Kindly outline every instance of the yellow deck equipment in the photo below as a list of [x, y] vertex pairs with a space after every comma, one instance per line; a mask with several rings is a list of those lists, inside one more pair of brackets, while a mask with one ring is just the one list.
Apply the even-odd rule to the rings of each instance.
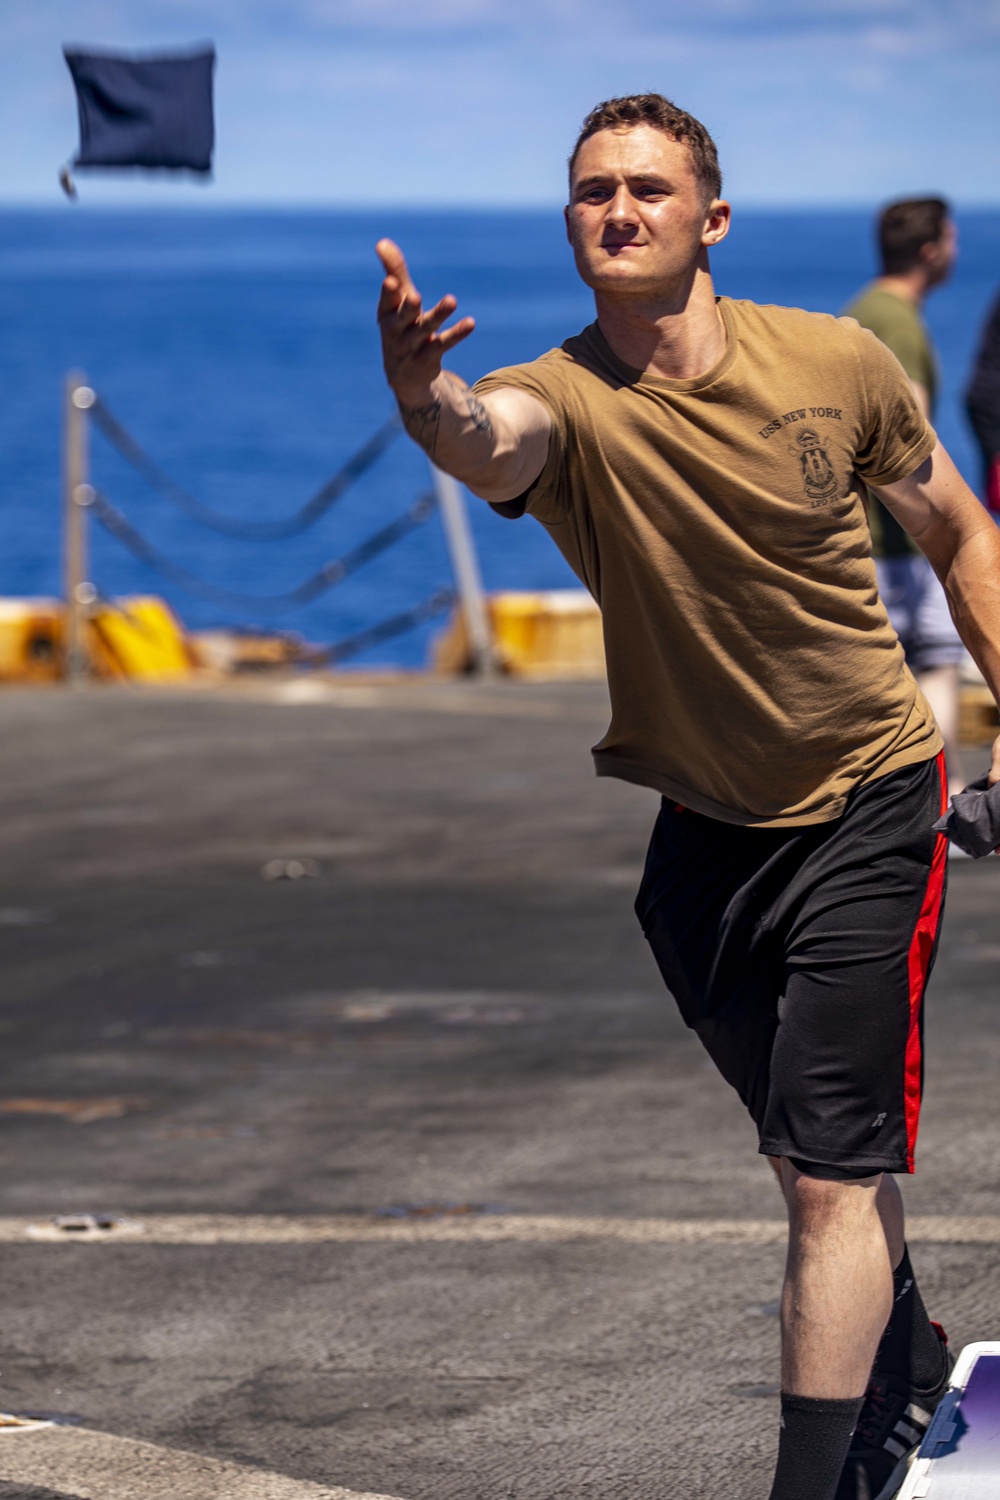
[[151, 682], [170, 682], [190, 678], [193, 668], [192, 657], [179, 621], [164, 601], [152, 596], [137, 596], [95, 606], [88, 622], [98, 669], [104, 675]]
[[[92, 605], [86, 623], [84, 641], [92, 674], [97, 677], [158, 682], [180, 681], [191, 677], [193, 665], [183, 628], [164, 601], [148, 595]], [[0, 598], [0, 682], [33, 684], [58, 682], [65, 676], [65, 607], [61, 601], [49, 598]]]
[[48, 598], [0, 598], [0, 682], [44, 683], [57, 681], [62, 675], [63, 627], [64, 611], [60, 601]]
[[[567, 589], [533, 593], [507, 592], [488, 595], [486, 601], [496, 655], [502, 669], [513, 676], [538, 679], [603, 679], [606, 672], [600, 609], [584, 590]], [[434, 665], [440, 672], [468, 671], [471, 655], [463, 614], [458, 608], [435, 644]]]

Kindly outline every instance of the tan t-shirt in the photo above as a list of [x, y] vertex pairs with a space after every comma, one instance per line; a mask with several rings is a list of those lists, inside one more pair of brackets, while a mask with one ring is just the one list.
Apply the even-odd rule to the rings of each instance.
[[861, 483], [886, 484], [914, 472], [936, 443], [898, 363], [876, 338], [851, 320], [721, 298], [728, 347], [716, 366], [697, 379], [665, 379], [631, 369], [614, 356], [595, 324], [534, 362], [494, 372], [477, 383], [478, 393], [514, 386], [540, 398], [553, 414], [553, 430], [545, 469], [524, 500], [602, 608], [612, 708], [612, 723], [594, 753], [598, 773], [647, 785], [699, 812], [736, 824], [800, 825], [833, 820], [857, 785], [937, 754], [942, 744], [932, 714], [914, 682], [878, 594]]

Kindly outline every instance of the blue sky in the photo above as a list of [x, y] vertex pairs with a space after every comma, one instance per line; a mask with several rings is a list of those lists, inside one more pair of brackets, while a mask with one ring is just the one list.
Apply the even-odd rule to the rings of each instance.
[[58, 203], [57, 170], [76, 145], [75, 103], [60, 49], [63, 41], [137, 50], [213, 39], [218, 47], [216, 176], [212, 185], [86, 180], [87, 202], [213, 204], [549, 204], [562, 201], [565, 159], [582, 116], [594, 103], [613, 94], [657, 88], [703, 119], [718, 140], [728, 193], [741, 205], [864, 204], [911, 192], [941, 191], [963, 204], [1000, 204], [1000, 0], [563, 0], [0, 0], [0, 201]]

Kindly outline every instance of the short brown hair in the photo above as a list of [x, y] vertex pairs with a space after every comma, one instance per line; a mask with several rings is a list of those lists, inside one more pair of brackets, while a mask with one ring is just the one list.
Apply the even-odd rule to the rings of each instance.
[[569, 161], [570, 176], [581, 147], [588, 138], [605, 129], [617, 129], [648, 125], [660, 130], [670, 138], [689, 147], [696, 175], [700, 182], [707, 202], [721, 195], [722, 180], [715, 143], [705, 127], [695, 118], [657, 92], [637, 95], [617, 97], [603, 102], [590, 112], [584, 121]]
[[935, 198], [903, 200], [889, 204], [881, 213], [878, 224], [878, 241], [884, 275], [901, 274], [914, 268], [919, 262], [921, 249], [928, 244], [936, 244], [941, 238], [951, 209], [945, 199]]

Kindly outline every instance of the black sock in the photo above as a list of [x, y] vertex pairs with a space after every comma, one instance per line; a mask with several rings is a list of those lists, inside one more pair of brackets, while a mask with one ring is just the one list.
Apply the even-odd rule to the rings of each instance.
[[852, 1434], [863, 1403], [863, 1397], [844, 1399], [816, 1399], [781, 1393], [781, 1427], [777, 1466], [769, 1500], [834, 1500]]
[[928, 1317], [910, 1262], [908, 1251], [904, 1246], [903, 1258], [893, 1274], [893, 1304], [890, 1319], [876, 1355], [875, 1371], [905, 1379], [915, 1390], [932, 1391], [939, 1385], [945, 1371], [945, 1358], [941, 1342]]

